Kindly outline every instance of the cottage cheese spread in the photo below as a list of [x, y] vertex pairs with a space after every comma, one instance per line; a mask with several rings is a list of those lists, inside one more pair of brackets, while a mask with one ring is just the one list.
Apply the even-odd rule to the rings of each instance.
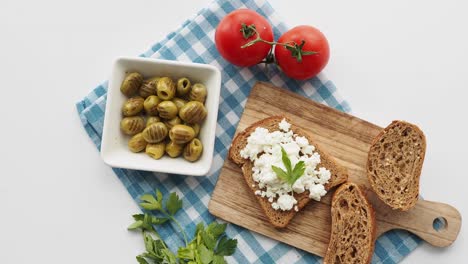
[[[315, 147], [309, 143], [307, 138], [293, 133], [290, 129], [291, 125], [284, 118], [278, 125], [280, 131], [269, 132], [266, 128], [258, 127], [255, 130], [248, 138], [246, 147], [239, 152], [242, 158], [251, 160], [253, 163], [253, 178], [259, 189], [255, 193], [256, 195], [267, 198], [273, 209], [278, 210], [287, 211], [293, 209], [298, 211], [297, 202], [292, 193], [302, 193], [308, 189], [310, 198], [318, 201], [327, 193], [324, 186], [330, 180], [331, 174], [329, 170], [323, 167], [318, 167], [321, 161], [319, 153], [315, 151]], [[283, 148], [287, 154], [293, 167], [300, 161], [304, 161], [305, 165], [305, 171], [292, 186], [286, 182], [278, 178], [272, 167], [273, 166], [286, 170], [282, 160], [282, 155], [281, 148]]]

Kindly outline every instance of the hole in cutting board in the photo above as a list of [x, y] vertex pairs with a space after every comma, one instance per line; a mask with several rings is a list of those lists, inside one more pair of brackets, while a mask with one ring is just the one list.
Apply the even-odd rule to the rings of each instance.
[[443, 217], [438, 217], [433, 220], [433, 227], [435, 231], [441, 232], [447, 229], [448, 224], [446, 219]]

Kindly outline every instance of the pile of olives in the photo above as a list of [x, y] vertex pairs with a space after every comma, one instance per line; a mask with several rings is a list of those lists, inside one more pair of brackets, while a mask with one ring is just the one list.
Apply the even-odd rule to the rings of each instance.
[[127, 75], [120, 87], [121, 92], [128, 97], [122, 107], [123, 118], [120, 123], [121, 130], [124, 134], [132, 136], [128, 142], [129, 150], [136, 153], [144, 151], [153, 159], [160, 159], [165, 153], [170, 157], [175, 158], [181, 155], [187, 160], [193, 162], [199, 159], [203, 150], [202, 142], [198, 138], [201, 124], [207, 116], [207, 111], [204, 105], [207, 94], [207, 88], [202, 84], [198, 83], [192, 84], [188, 78], [179, 78], [176, 83], [169, 77], [154, 77], [146, 79], [138, 72], [132, 72]]

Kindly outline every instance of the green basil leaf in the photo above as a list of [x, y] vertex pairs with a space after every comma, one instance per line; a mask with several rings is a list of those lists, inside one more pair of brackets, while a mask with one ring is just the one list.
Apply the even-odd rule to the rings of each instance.
[[182, 201], [175, 192], [172, 192], [166, 202], [166, 207], [170, 215], [175, 215], [175, 214], [178, 210], [182, 208]]

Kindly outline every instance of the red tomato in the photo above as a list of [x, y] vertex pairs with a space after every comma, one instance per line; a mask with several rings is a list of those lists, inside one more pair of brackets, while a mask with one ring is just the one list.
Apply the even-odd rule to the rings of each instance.
[[230, 13], [223, 18], [216, 29], [215, 38], [216, 47], [222, 56], [231, 63], [240, 66], [251, 66], [259, 63], [266, 57], [271, 48], [271, 45], [265, 43], [259, 42], [251, 46], [244, 48], [240, 48], [245, 44], [257, 38], [257, 36], [254, 31], [248, 29], [246, 26], [254, 25], [256, 30], [262, 39], [269, 41], [273, 41], [273, 32], [271, 26], [264, 17], [252, 10], [246, 9], [239, 9]]
[[[300, 80], [308, 79], [318, 74], [326, 65], [329, 59], [329, 46], [326, 37], [317, 29], [311, 26], [304, 25], [295, 27], [288, 31], [279, 38], [278, 43], [284, 43], [291, 44], [296, 47], [296, 51], [292, 51], [284, 46], [276, 45], [275, 48], [275, 58], [278, 65], [286, 75], [292, 78]], [[301, 52], [310, 52], [308, 51], [316, 52], [315, 54], [307, 55]], [[303, 46], [300, 47], [302, 42], [304, 42]], [[297, 54], [299, 51], [301, 54]]]

